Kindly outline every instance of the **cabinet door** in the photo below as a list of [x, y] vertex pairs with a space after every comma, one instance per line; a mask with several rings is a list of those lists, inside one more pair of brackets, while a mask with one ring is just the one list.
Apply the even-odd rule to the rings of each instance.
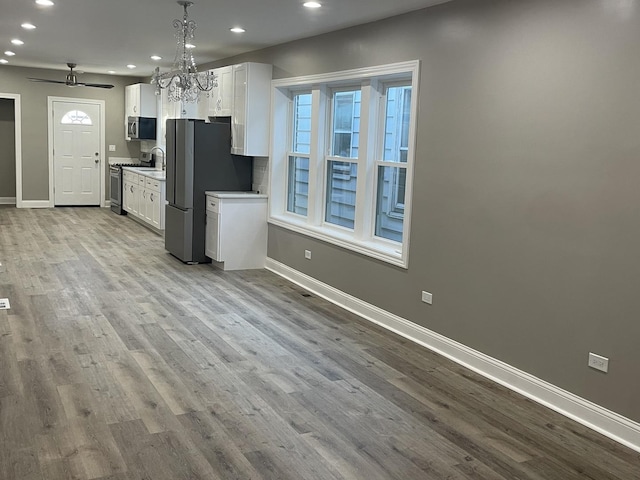
[[220, 252], [220, 215], [217, 213], [207, 209], [206, 214], [205, 250], [205, 255], [214, 260], [215, 261], [223, 261]]
[[123, 188], [122, 205], [124, 210], [128, 212], [132, 211], [131, 210], [131, 197], [132, 193], [130, 189], [131, 185], [131, 183], [127, 181], [123, 182]]
[[156, 228], [161, 229], [161, 207], [162, 209], [161, 200], [161, 195], [159, 192], [151, 190], [148, 195], [148, 221]]
[[231, 127], [232, 127], [232, 146], [231, 153], [239, 155], [245, 155], [245, 138], [246, 116], [247, 77], [247, 64], [233, 65], [233, 107]]
[[217, 77], [217, 86], [212, 90], [209, 102], [209, 111], [208, 115], [214, 117], [226, 117], [232, 115], [233, 95], [233, 67], [230, 66], [218, 68], [213, 70]]

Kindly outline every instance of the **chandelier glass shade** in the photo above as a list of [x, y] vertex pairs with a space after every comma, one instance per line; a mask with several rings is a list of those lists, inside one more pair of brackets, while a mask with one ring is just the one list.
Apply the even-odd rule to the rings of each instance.
[[192, 53], [191, 53], [196, 25], [195, 21], [189, 20], [187, 9], [194, 2], [181, 0], [176, 2], [184, 8], [183, 20], [175, 19], [173, 23], [177, 45], [174, 61], [171, 71], [161, 73], [158, 66], [154, 71], [151, 81], [156, 87], [156, 94], [160, 95], [166, 89], [169, 101], [179, 101], [191, 103], [197, 102], [201, 92], [209, 93], [217, 84], [216, 76], [211, 71], [199, 73]]

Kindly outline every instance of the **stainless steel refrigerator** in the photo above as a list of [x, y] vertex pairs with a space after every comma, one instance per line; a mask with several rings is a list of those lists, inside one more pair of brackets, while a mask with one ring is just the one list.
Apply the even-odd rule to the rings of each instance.
[[229, 123], [206, 123], [202, 120], [182, 119], [168, 119], [166, 126], [166, 180], [167, 200], [165, 222], [165, 248], [176, 257], [186, 263], [205, 263], [210, 261], [205, 252], [206, 191], [251, 191], [252, 175], [252, 157], [231, 155], [231, 132]]

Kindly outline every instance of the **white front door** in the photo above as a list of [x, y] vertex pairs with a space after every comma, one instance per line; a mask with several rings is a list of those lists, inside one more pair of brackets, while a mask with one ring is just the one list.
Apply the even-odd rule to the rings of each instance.
[[92, 205], [99, 206], [101, 197], [101, 160], [100, 156], [101, 148], [101, 113], [99, 104], [53, 101], [53, 148], [54, 178], [54, 202], [55, 206], [72, 205]]

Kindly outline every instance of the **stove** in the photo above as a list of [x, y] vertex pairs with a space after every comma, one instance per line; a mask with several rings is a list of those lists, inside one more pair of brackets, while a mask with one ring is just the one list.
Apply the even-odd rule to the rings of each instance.
[[127, 212], [124, 209], [122, 204], [123, 196], [123, 180], [122, 167], [132, 166], [135, 167], [154, 167], [154, 156], [144, 152], [141, 154], [139, 163], [119, 163], [110, 165], [110, 207], [113, 212], [120, 215], [126, 215]]

